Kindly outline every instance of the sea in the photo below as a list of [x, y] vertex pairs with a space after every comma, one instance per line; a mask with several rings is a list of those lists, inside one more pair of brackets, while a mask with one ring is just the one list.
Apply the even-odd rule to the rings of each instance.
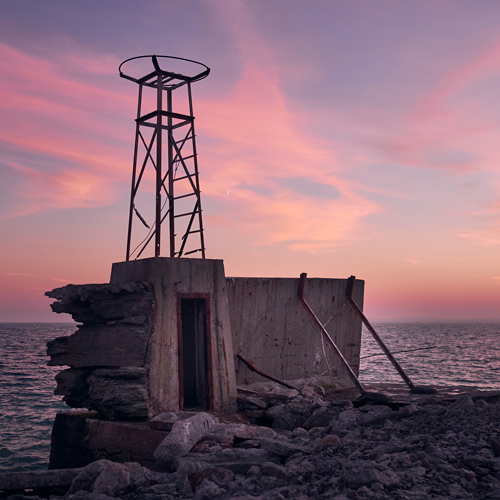
[[[0, 323], [0, 472], [29, 471], [47, 469], [49, 460], [51, 427], [56, 413], [70, 409], [62, 401], [60, 396], [54, 395], [55, 375], [64, 368], [47, 366], [46, 344], [49, 340], [74, 333], [77, 327], [75, 323]], [[451, 387], [465, 389], [500, 390], [500, 322], [463, 323], [449, 322], [389, 322], [385, 323], [373, 323], [374, 328], [415, 385], [427, 385], [439, 388]], [[405, 384], [367, 330], [363, 329], [360, 370], [360, 379], [363, 384], [398, 384], [403, 388]]]

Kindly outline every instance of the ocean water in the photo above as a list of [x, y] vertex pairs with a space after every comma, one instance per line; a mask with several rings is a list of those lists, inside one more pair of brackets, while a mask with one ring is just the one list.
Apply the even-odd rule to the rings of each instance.
[[46, 342], [57, 337], [70, 335], [76, 331], [76, 325], [72, 323], [0, 323], [0, 471], [22, 471], [47, 469], [49, 456], [51, 427], [56, 413], [68, 409], [59, 396], [53, 394], [56, 385], [55, 376], [62, 367], [47, 367]]
[[[500, 390], [500, 323], [376, 323], [372, 325], [411, 380], [416, 385], [431, 385], [437, 387], [454, 387], [487, 390]], [[377, 344], [368, 330], [363, 325], [360, 368], [360, 380], [367, 383], [404, 383], [401, 377]]]
[[[0, 472], [11, 471], [44, 470], [48, 466], [51, 427], [56, 413], [70, 409], [53, 392], [55, 388], [55, 376], [63, 367], [47, 367], [46, 342], [57, 337], [71, 335], [76, 329], [75, 323], [0, 323]], [[415, 384], [442, 387], [449, 386], [490, 390], [500, 389], [500, 323], [374, 323], [374, 327]], [[404, 387], [404, 382], [379, 348], [368, 331], [364, 330], [361, 354], [360, 378], [363, 383], [397, 383]]]

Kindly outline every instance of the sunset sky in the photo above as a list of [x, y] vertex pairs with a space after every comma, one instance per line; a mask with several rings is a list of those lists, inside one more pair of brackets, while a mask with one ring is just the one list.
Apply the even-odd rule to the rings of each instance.
[[70, 283], [108, 282], [112, 262], [124, 261], [136, 107], [137, 85], [118, 77], [118, 65], [127, 58], [147, 54], [162, 54], [198, 60], [212, 68], [208, 78], [193, 85], [207, 258], [224, 259], [227, 276], [297, 277], [304, 271], [311, 277], [346, 278], [352, 274], [365, 281], [365, 312], [369, 318], [500, 318], [500, 3], [495, 1], [289, 0], [152, 0], [145, 2], [126, 0], [18, 0], [2, 3], [0, 30], [0, 321], [57, 321], [70, 319], [52, 314], [44, 291]]

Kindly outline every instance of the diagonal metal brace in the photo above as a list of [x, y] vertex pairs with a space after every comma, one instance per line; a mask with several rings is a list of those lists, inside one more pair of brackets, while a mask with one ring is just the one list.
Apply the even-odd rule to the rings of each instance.
[[307, 274], [303, 272], [300, 276], [299, 287], [298, 293], [300, 301], [311, 318], [320, 329], [322, 333], [330, 343], [345, 366], [348, 371], [349, 376], [361, 394], [364, 394], [366, 391], [349, 364], [335, 343], [322, 323], [317, 317], [309, 305], [306, 301], [304, 296], [307, 278]]
[[414, 389], [416, 387], [413, 383], [382, 340], [359, 307], [353, 297], [355, 280], [355, 276], [350, 276], [348, 279], [346, 294], [348, 300], [353, 308], [381, 348], [398, 372], [410, 389]]

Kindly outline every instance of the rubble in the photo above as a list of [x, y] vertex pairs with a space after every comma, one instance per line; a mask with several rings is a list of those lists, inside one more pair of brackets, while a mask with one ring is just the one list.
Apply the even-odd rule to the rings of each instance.
[[[295, 394], [286, 404], [282, 398], [274, 403], [294, 409], [295, 414], [309, 415], [308, 420], [295, 429], [285, 429], [279, 420], [281, 413], [266, 412], [277, 418], [266, 427], [237, 423], [216, 422], [211, 416], [203, 413], [173, 422], [171, 434], [158, 446], [158, 450], [173, 442], [176, 426], [185, 428], [186, 448], [196, 441], [189, 452], [178, 450], [170, 455], [171, 471], [151, 470], [136, 463], [117, 464], [107, 460], [99, 460], [80, 470], [71, 469], [72, 484], [65, 496], [65, 500], [105, 500], [116, 497], [125, 500], [216, 499], [265, 500], [284, 499], [386, 499], [469, 498], [500, 499], [500, 392], [452, 396], [408, 396], [367, 403], [358, 407], [359, 401], [321, 401]], [[260, 392], [257, 397], [268, 404], [273, 398]], [[5, 475], [0, 474], [0, 491], [5, 484]], [[200, 426], [186, 425], [196, 420]], [[248, 400], [241, 398], [242, 407]], [[52, 494], [54, 500], [62, 497]]]

